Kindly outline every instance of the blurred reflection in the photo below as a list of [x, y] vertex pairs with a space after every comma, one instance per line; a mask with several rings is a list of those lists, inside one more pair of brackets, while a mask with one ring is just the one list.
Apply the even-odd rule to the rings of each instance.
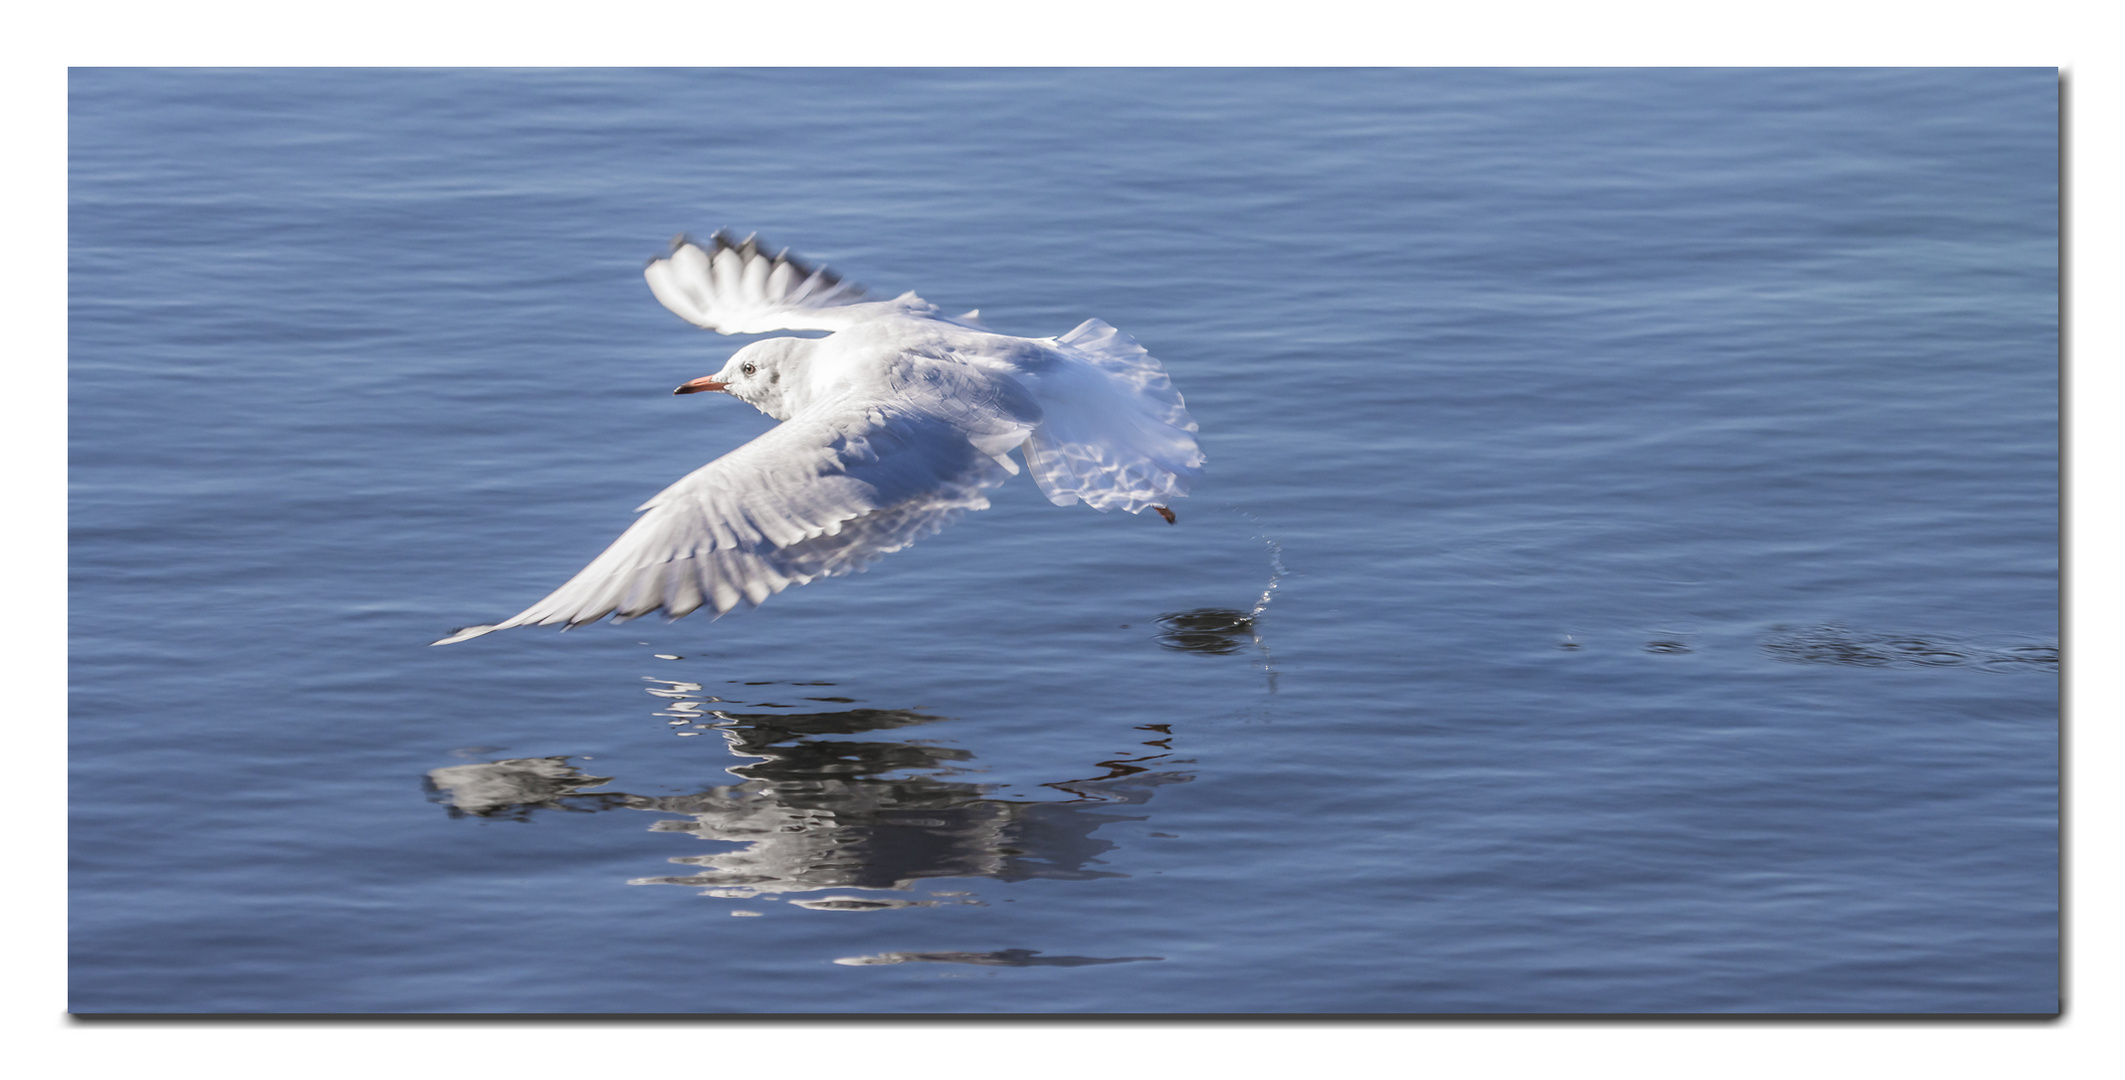
[[1268, 693], [1277, 692], [1277, 673], [1271, 653], [1261, 634], [1258, 619], [1275, 587], [1274, 578], [1253, 612], [1219, 608], [1205, 608], [1161, 615], [1157, 621], [1161, 631], [1154, 638], [1163, 648], [1184, 652], [1219, 655], [1237, 653], [1250, 642], [1258, 652], [1258, 662], [1266, 677]]
[[1257, 661], [1266, 678], [1266, 690], [1276, 694], [1278, 677], [1273, 656], [1261, 632], [1261, 621], [1288, 571], [1282, 560], [1282, 544], [1262, 530], [1262, 523], [1252, 512], [1229, 504], [1216, 509], [1242, 516], [1255, 531], [1252, 537], [1264, 543], [1271, 575], [1249, 611], [1229, 608], [1200, 608], [1160, 615], [1157, 619], [1160, 630], [1153, 638], [1161, 647], [1180, 652], [1215, 655], [1227, 655], [1239, 652], [1250, 642], [1258, 653]]
[[1005, 966], [1018, 967], [1049, 966], [1070, 967], [1159, 960], [1163, 957], [1118, 957], [1042, 956], [1041, 950], [1005, 949], [988, 952], [897, 952], [835, 959], [836, 964], [855, 966], [884, 965], [917, 962], [954, 963], [984, 966]]
[[1255, 639], [1255, 625], [1252, 615], [1237, 610], [1212, 608], [1161, 615], [1157, 621], [1162, 629], [1156, 638], [1162, 647], [1179, 651], [1227, 654], [1239, 651], [1244, 645]]
[[2008, 645], [1980, 645], [1938, 635], [1924, 636], [1865, 633], [1834, 625], [1802, 627], [1776, 626], [1761, 647], [1775, 659], [1792, 663], [1812, 663], [1867, 667], [1970, 667], [1993, 671], [2056, 671], [2061, 652], [2056, 644], [2027, 642]]
[[568, 764], [565, 757], [500, 760], [431, 770], [426, 781], [430, 790], [441, 794], [452, 816], [503, 817], [518, 821], [528, 820], [531, 810], [544, 808], [579, 811], [595, 811], [626, 804], [628, 796], [611, 794], [580, 794], [580, 789], [609, 782], [611, 777], [590, 776]]
[[[994, 798], [988, 786], [962, 780], [972, 755], [964, 750], [885, 734], [946, 719], [902, 710], [856, 709], [795, 715], [712, 711], [699, 715], [746, 763], [727, 770], [743, 781], [675, 797], [587, 791], [613, 779], [588, 775], [561, 758], [520, 758], [438, 768], [427, 774], [429, 788], [457, 816], [528, 818], [533, 810], [595, 811], [622, 807], [675, 815], [650, 827], [744, 846], [671, 860], [693, 868], [690, 873], [637, 879], [632, 883], [700, 886], [706, 895], [740, 898], [835, 889], [906, 891], [922, 879], [984, 877], [1007, 882], [1038, 878], [1075, 880], [1126, 876], [1096, 867], [1114, 844], [1092, 835], [1107, 823], [1145, 819], [1105, 809], [1145, 804], [1158, 786], [1192, 780], [1187, 773], [1153, 770], [1172, 753], [1167, 725], [1147, 725], [1152, 753], [1099, 762], [1097, 775], [1041, 785], [1070, 797], [1065, 801], [1039, 802]], [[940, 901], [828, 896], [794, 903], [827, 911], [934, 905]]]

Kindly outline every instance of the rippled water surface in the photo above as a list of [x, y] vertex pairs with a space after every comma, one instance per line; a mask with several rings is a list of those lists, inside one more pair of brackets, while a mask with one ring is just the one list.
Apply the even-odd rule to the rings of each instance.
[[[72, 1008], [84, 1012], [2050, 1012], [2057, 1007], [2056, 80], [2052, 71], [81, 72], [71, 98]], [[771, 425], [736, 400], [669, 395], [745, 342], [696, 331], [654, 303], [639, 270], [673, 233], [756, 230], [888, 295], [908, 289], [1009, 332], [1048, 336], [1098, 316], [1141, 339], [1185, 393], [1211, 463], [1177, 522], [1050, 506], [1022, 476], [980, 513], [859, 575], [796, 588], [748, 615], [507, 633], [430, 649], [447, 630], [512, 614], [575, 572], [658, 488]]]

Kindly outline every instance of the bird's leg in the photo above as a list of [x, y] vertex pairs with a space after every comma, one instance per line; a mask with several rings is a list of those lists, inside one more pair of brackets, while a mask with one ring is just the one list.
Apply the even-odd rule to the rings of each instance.
[[1154, 510], [1169, 524], [1175, 524], [1177, 520], [1175, 513], [1165, 506], [1153, 504], [1150, 508]]

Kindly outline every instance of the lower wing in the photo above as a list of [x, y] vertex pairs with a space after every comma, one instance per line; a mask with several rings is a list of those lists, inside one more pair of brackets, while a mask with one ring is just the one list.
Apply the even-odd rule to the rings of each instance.
[[661, 611], [674, 619], [706, 606], [719, 615], [741, 605], [749, 608], [792, 585], [862, 570], [872, 561], [938, 531], [968, 511], [988, 507], [984, 492], [1010, 475], [990, 453], [975, 445], [964, 427], [947, 419], [886, 404], [842, 401], [803, 413], [684, 478], [644, 504], [641, 517], [588, 566], [544, 599], [504, 622], [465, 628], [433, 644], [449, 644], [513, 626], [587, 623], [612, 615], [621, 621]]

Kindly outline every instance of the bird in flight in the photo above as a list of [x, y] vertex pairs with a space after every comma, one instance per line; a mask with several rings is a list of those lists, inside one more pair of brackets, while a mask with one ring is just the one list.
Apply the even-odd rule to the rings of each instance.
[[757, 605], [788, 586], [855, 572], [989, 504], [984, 492], [1019, 472], [1013, 449], [1051, 503], [1156, 513], [1172, 524], [1171, 500], [1183, 496], [1205, 460], [1195, 436], [1198, 428], [1160, 364], [1131, 337], [1094, 318], [1055, 338], [1026, 338], [995, 333], [981, 324], [977, 311], [951, 319], [912, 292], [880, 301], [827, 270], [718, 231], [705, 245], [682, 236], [644, 271], [653, 295], [668, 309], [700, 327], [731, 335], [787, 330], [832, 331], [822, 338], [775, 337], [746, 344], [714, 375], [687, 381], [673, 393], [726, 392], [781, 422], [777, 427], [687, 475], [637, 508], [642, 516], [584, 569], [542, 600], [503, 622], [464, 628], [433, 644], [450, 644], [518, 625], [585, 624], [611, 615], [622, 621], [662, 611], [673, 620], [705, 606], [717, 613]]

